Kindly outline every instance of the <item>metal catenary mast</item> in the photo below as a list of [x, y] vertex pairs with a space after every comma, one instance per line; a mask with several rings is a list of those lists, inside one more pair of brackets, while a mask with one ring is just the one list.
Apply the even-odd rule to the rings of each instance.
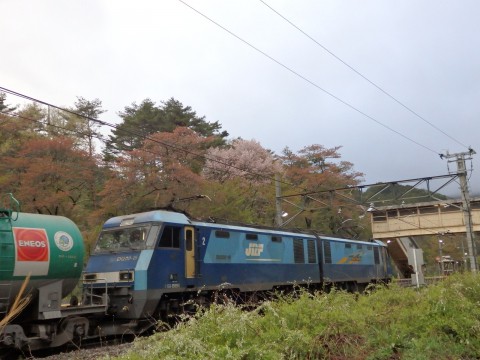
[[466, 230], [466, 236], [470, 266], [472, 272], [476, 272], [477, 268], [475, 236], [474, 237], [471, 211], [470, 198], [468, 186], [466, 163], [466, 160], [471, 160], [473, 155], [477, 153], [470, 147], [469, 151], [460, 153], [452, 154], [447, 153], [439, 155], [442, 159], [446, 158], [448, 162], [455, 162], [457, 167], [457, 172], [460, 182], [460, 187], [462, 199], [462, 208], [464, 215]]

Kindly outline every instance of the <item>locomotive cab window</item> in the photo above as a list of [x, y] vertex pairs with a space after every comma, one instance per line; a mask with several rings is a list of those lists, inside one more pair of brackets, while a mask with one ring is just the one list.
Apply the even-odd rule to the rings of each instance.
[[180, 240], [181, 228], [179, 227], [169, 226], [165, 226], [162, 233], [159, 244], [159, 247], [170, 248], [180, 248]]
[[246, 235], [246, 239], [249, 240], [258, 240], [258, 236], [257, 234], [247, 233]]
[[153, 225], [150, 231], [146, 242], [147, 248], [154, 248], [159, 233], [160, 227], [159, 225]]
[[100, 233], [94, 252], [113, 251], [121, 251], [140, 250], [145, 249], [149, 233], [150, 233], [151, 225], [144, 225], [140, 226], [132, 226], [105, 230]]

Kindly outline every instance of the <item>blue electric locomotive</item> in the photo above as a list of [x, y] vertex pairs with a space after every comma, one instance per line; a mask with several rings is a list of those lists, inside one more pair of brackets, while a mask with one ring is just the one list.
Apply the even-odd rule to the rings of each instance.
[[118, 320], [124, 319], [124, 326], [149, 328], [149, 319], [163, 318], [180, 310], [189, 298], [201, 304], [208, 303], [216, 290], [225, 289], [245, 295], [281, 288], [307, 284], [319, 288], [333, 284], [348, 289], [360, 289], [372, 282], [387, 282], [391, 276], [391, 272], [386, 246], [380, 241], [363, 242], [270, 228], [231, 225], [208, 222], [195, 221], [180, 213], [157, 210], [148, 212], [112, 218], [106, 222], [84, 272], [84, 302], [94, 304], [108, 299], [108, 313]]

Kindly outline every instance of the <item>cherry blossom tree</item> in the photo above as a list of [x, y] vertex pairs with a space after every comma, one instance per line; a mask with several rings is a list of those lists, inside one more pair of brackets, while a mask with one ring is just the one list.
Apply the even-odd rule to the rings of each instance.
[[270, 183], [275, 174], [283, 171], [281, 163], [276, 160], [272, 152], [262, 147], [258, 141], [254, 140], [249, 140], [237, 139], [230, 142], [228, 146], [221, 148], [212, 148], [207, 151], [207, 160], [205, 166], [204, 174], [207, 178], [221, 182], [238, 177], [242, 178], [255, 183]]

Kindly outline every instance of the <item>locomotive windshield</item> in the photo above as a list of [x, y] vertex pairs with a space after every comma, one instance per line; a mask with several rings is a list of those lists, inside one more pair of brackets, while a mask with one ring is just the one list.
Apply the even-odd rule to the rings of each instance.
[[117, 228], [102, 231], [98, 239], [94, 252], [138, 250], [144, 249], [154, 241], [158, 231], [158, 226], [152, 226], [149, 224], [147, 225]]

